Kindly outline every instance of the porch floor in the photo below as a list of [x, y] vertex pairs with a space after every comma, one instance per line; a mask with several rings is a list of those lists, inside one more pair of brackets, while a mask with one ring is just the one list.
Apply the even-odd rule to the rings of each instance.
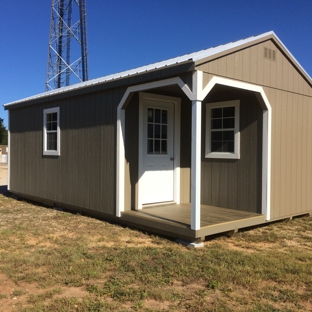
[[191, 220], [191, 204], [169, 204], [167, 205], [151, 206], [135, 211], [134, 210], [122, 212], [121, 220], [127, 223], [131, 223], [137, 227], [161, 234], [191, 240], [200, 238], [203, 239], [207, 236], [211, 235], [240, 229], [241, 228], [252, 226], [265, 223], [265, 215], [250, 212], [205, 205], [201, 205], [201, 228], [198, 230], [191, 230], [190, 226]]

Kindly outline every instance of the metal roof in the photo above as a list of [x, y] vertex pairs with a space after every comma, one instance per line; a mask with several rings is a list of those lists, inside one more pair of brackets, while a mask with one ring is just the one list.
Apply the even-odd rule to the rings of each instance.
[[95, 79], [90, 80], [76, 84], [46, 92], [22, 99], [20, 100], [5, 104], [4, 107], [32, 100], [48, 97], [54, 95], [63, 93], [83, 88], [100, 84], [119, 79], [126, 77], [133, 76], [146, 72], [163, 68], [170, 66], [175, 65], [189, 61], [194, 62], [207, 58], [243, 45], [251, 43], [266, 37], [274, 37], [277, 42], [283, 47], [297, 65], [307, 76], [311, 81], [311, 78], [298, 62], [279, 39], [273, 31], [271, 31], [259, 35], [240, 40], [215, 47], [188, 54], [158, 62], [148, 65], [110, 75]]

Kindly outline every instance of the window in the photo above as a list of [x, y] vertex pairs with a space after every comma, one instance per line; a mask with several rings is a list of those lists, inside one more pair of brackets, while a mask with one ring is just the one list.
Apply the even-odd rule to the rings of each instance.
[[206, 158], [221, 158], [238, 159], [240, 158], [239, 149], [239, 99], [234, 101], [231, 101], [215, 103], [206, 103]]
[[147, 123], [148, 121], [147, 142], [147, 154], [167, 154], [167, 140], [168, 142], [167, 129], [168, 111], [165, 109], [152, 108], [148, 108]]
[[60, 116], [59, 111], [59, 107], [56, 108], [44, 109], [44, 115], [43, 138], [43, 155], [58, 156], [60, 155], [60, 133], [59, 120]]

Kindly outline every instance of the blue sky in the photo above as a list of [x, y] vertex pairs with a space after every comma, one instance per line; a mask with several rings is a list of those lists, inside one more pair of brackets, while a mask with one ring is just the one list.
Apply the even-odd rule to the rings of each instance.
[[[96, 78], [192, 52], [249, 37], [273, 30], [309, 75], [312, 76], [312, 0], [209, 0], [87, 0], [87, 18], [90, 79]], [[0, 0], [0, 32], [1, 46], [0, 53], [1, 67], [0, 90], [0, 118], [4, 118], [7, 127], [7, 112], [2, 108], [3, 104], [44, 92], [46, 76], [50, 19], [52, 0], [34, 0], [28, 1]]]

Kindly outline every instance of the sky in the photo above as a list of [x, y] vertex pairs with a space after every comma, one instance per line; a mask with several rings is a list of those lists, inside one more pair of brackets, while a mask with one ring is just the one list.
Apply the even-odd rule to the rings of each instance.
[[[273, 30], [308, 74], [312, 78], [312, 0], [163, 0], [86, 0], [89, 61], [89, 78], [93, 79], [193, 52], [246, 38]], [[4, 119], [5, 126], [7, 126], [7, 113], [1, 105], [44, 92], [46, 76], [52, 0], [33, 0], [29, 1], [11, 0], [0, 0], [0, 38], [1, 42], [0, 55], [1, 68], [0, 85], [0, 118]]]

